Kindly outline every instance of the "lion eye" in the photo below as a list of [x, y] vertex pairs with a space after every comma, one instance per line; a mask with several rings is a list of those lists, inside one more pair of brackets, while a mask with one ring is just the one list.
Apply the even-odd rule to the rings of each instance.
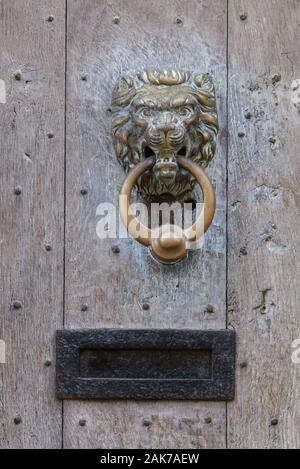
[[142, 108], [139, 113], [141, 113], [139, 114], [143, 117], [151, 117], [152, 113], [152, 110], [148, 108]]
[[191, 112], [192, 112], [190, 108], [186, 107], [181, 109], [180, 109], [179, 113], [180, 115], [185, 117], [191, 114]]

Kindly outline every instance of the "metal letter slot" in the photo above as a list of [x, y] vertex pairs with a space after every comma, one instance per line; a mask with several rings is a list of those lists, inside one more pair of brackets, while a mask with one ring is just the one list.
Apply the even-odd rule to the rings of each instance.
[[57, 396], [62, 399], [189, 399], [212, 400], [232, 400], [234, 396], [235, 336], [234, 331], [157, 330], [133, 329], [129, 330], [101, 329], [99, 330], [57, 331]]

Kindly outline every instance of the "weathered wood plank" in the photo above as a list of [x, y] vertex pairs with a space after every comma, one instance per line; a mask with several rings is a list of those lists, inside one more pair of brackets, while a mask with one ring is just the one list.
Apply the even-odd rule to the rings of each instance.
[[5, 103], [0, 101], [0, 128], [1, 229], [0, 240], [1, 270], [1, 295], [0, 338], [6, 342], [6, 364], [0, 364], [0, 448], [59, 448], [61, 444], [61, 403], [55, 400], [54, 366], [45, 363], [49, 360], [54, 364], [54, 344], [55, 330], [62, 326], [63, 274], [64, 176], [64, 60], [65, 2], [61, 0], [50, 0], [44, 3], [37, 0], [1, 0], [0, 5], [0, 38], [1, 48], [0, 79], [4, 80], [7, 94]]
[[[157, 0], [145, 2], [141, 0], [124, 1], [74, 0], [68, 6], [67, 161], [66, 328], [130, 327], [189, 328], [225, 328], [225, 223], [226, 135], [224, 131], [226, 112], [226, 1], [166, 1], [162, 4]], [[96, 209], [100, 202], [117, 202], [118, 194], [124, 175], [115, 158], [110, 135], [110, 115], [108, 111], [113, 83], [122, 72], [159, 66], [189, 68], [211, 73], [215, 81], [221, 128], [217, 156], [209, 171], [216, 185], [218, 205], [217, 214], [202, 253], [191, 252], [187, 261], [173, 267], [162, 267], [153, 261], [145, 249], [132, 240], [99, 240], [96, 234]], [[181, 402], [147, 403], [130, 401], [105, 403], [65, 402], [64, 443], [66, 448], [122, 447], [173, 448], [225, 447], [225, 403], [212, 404]], [[120, 254], [113, 253], [111, 247], [119, 244]], [[86, 427], [78, 426], [79, 419], [86, 419]], [[206, 312], [209, 304], [214, 306], [214, 313]], [[204, 424], [207, 417], [212, 417], [213, 424]], [[87, 195], [81, 195], [81, 188], [87, 189]], [[143, 309], [143, 303], [149, 303], [149, 309]]]
[[[300, 59], [299, 40], [300, 4], [295, 0], [229, 1], [229, 109], [230, 113], [229, 126], [229, 324], [237, 330], [239, 362], [247, 361], [249, 365], [238, 369], [237, 400], [229, 405], [228, 439], [230, 448], [300, 448], [299, 428], [300, 424], [299, 395], [300, 391], [299, 366], [291, 363], [292, 341], [300, 335], [299, 294], [300, 261], [299, 240], [300, 235], [299, 182], [300, 171], [299, 154], [299, 135], [300, 115], [293, 103], [292, 82], [300, 77]], [[242, 22], [239, 16], [245, 12], [248, 18]], [[239, 138], [238, 132], [245, 132], [245, 138]], [[252, 114], [245, 117], [245, 111]]]

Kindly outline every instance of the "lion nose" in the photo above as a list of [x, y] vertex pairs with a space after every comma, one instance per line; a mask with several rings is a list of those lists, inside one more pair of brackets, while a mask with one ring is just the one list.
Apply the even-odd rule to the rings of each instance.
[[163, 127], [163, 129], [162, 129], [165, 133], [166, 134], [171, 131], [175, 130], [175, 124], [170, 122], [166, 123]]
[[172, 122], [168, 121], [170, 122], [165, 122], [155, 123], [155, 126], [156, 124], [158, 130], [163, 131], [167, 136], [168, 132], [175, 130], [176, 127], [175, 122]]
[[163, 131], [167, 136], [168, 132], [172, 131], [176, 129], [177, 120], [175, 116], [168, 114], [170, 113], [166, 113], [160, 117], [162, 118], [157, 120], [154, 124], [158, 130]]

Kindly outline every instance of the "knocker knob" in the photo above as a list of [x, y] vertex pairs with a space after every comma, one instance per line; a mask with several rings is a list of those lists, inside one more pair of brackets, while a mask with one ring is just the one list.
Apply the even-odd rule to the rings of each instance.
[[166, 224], [152, 230], [148, 228], [140, 222], [132, 211], [130, 206], [132, 189], [140, 176], [146, 171], [152, 168], [155, 163], [155, 158], [149, 158], [136, 165], [126, 177], [121, 189], [119, 203], [121, 219], [130, 234], [140, 243], [149, 247], [154, 257], [161, 262], [169, 264], [175, 263], [179, 261], [185, 256], [189, 243], [193, 242], [200, 238], [209, 227], [213, 219], [216, 207], [214, 190], [208, 178], [202, 169], [195, 163], [185, 158], [181, 157], [177, 161], [181, 167], [192, 174], [202, 189], [203, 195], [203, 208], [198, 218], [192, 226], [184, 230], [179, 225]]
[[164, 225], [152, 231], [151, 248], [152, 252], [155, 258], [164, 263], [174, 263], [179, 261], [185, 256], [187, 247], [186, 245], [187, 243], [183, 230], [179, 226], [175, 225]]

